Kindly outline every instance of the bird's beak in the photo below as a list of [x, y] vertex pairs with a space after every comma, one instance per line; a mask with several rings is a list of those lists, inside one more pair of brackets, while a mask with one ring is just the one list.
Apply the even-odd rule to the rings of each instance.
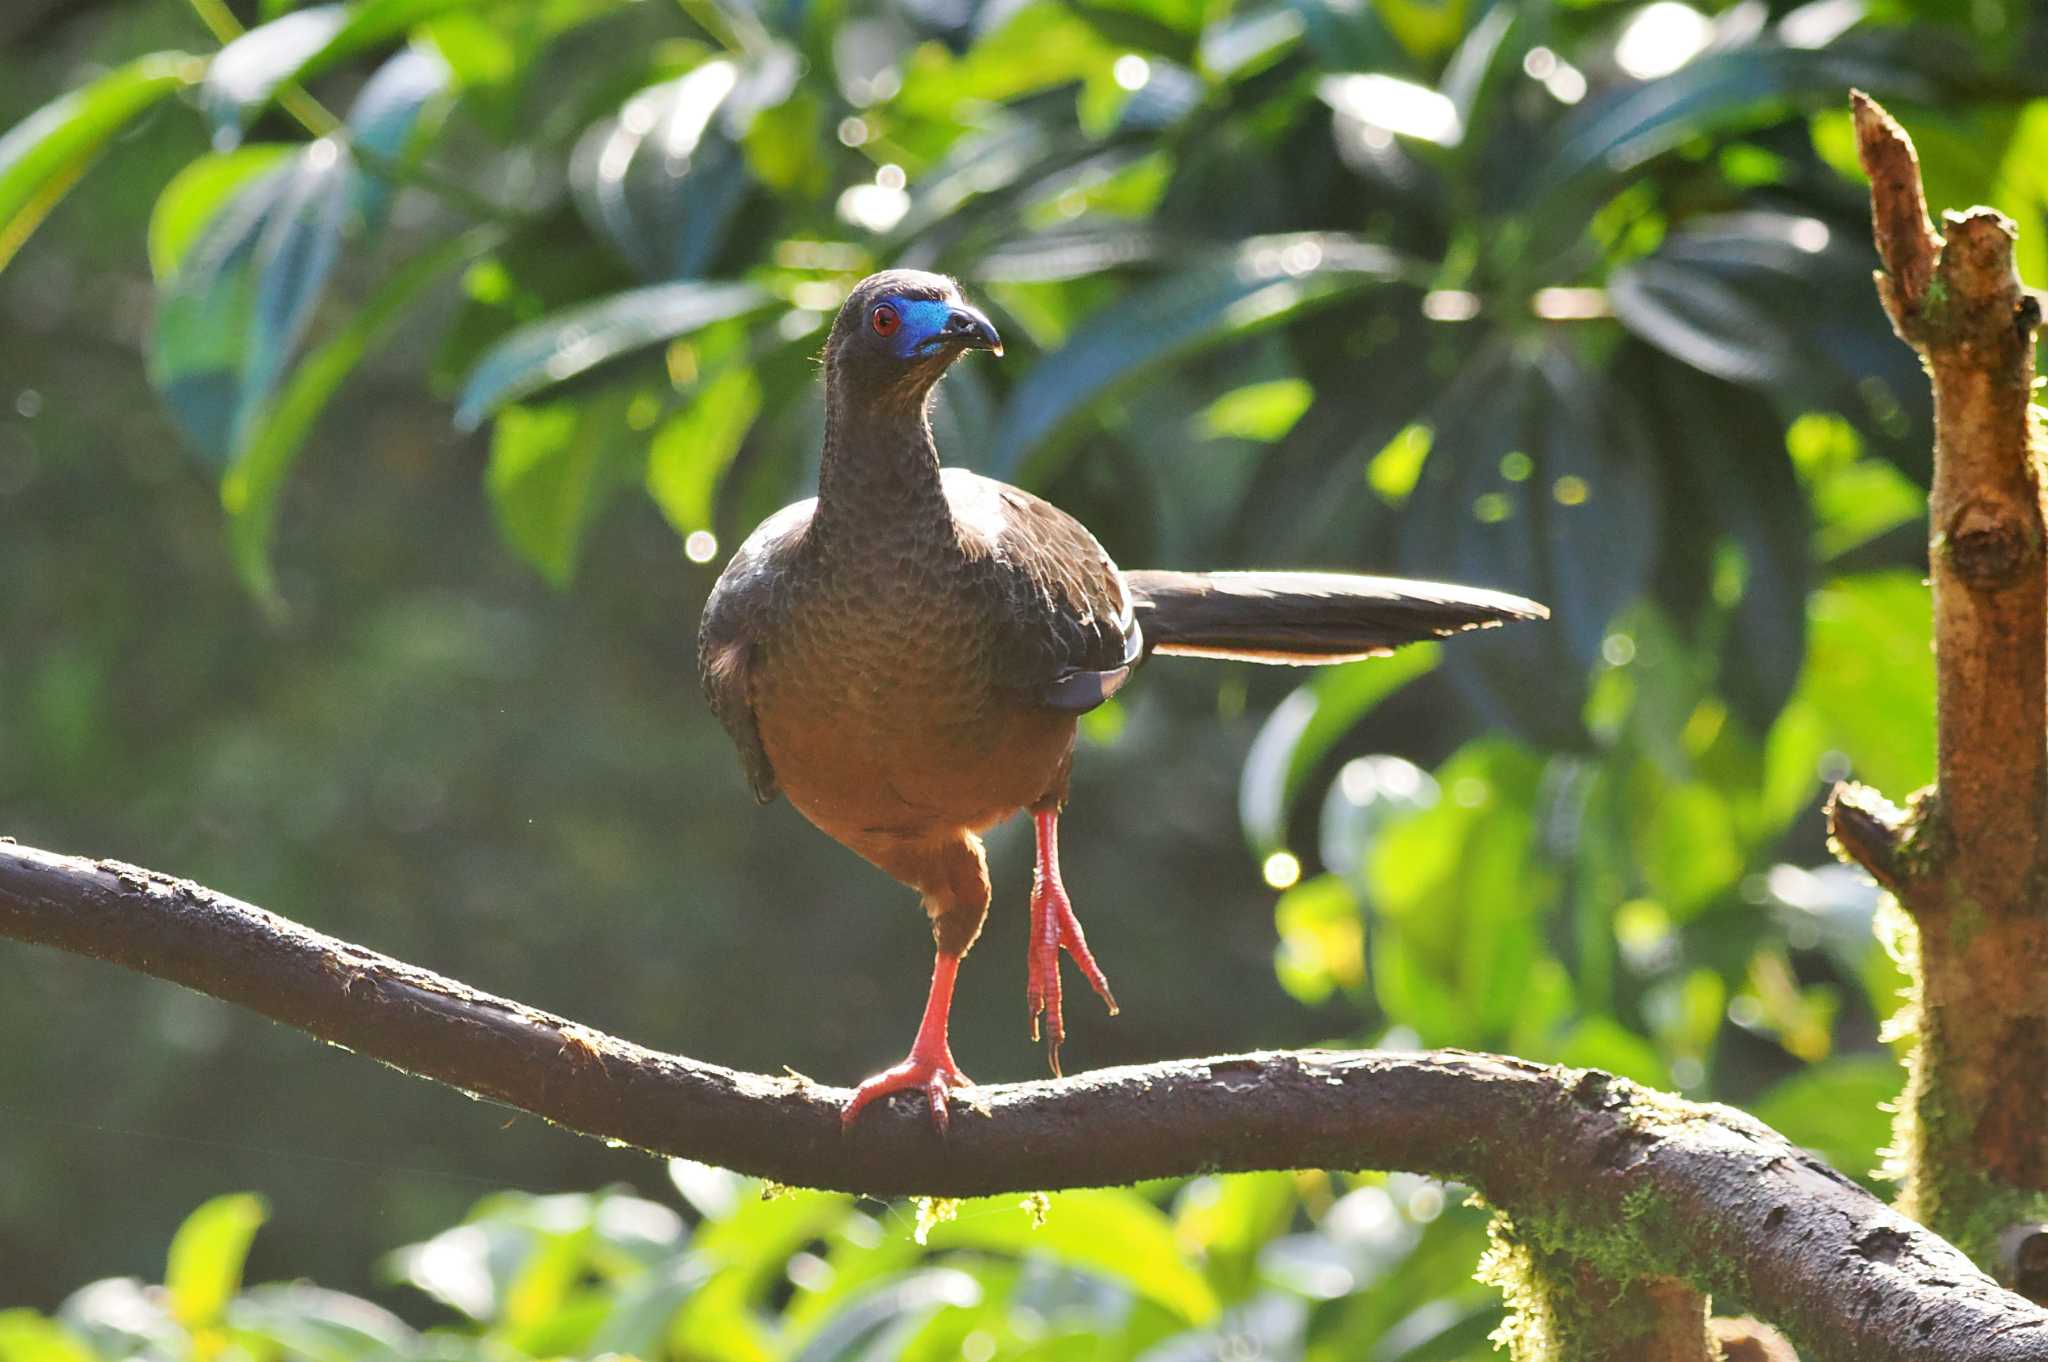
[[1004, 354], [1004, 348], [998, 332], [986, 316], [979, 311], [964, 304], [953, 304], [943, 334], [968, 349], [986, 349], [999, 358]]

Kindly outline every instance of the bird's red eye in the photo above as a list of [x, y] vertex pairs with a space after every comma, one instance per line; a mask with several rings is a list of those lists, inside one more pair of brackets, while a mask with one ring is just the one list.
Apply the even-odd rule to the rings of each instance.
[[871, 313], [871, 325], [876, 334], [886, 337], [895, 333], [900, 325], [900, 314], [894, 306], [884, 303], [876, 306]]

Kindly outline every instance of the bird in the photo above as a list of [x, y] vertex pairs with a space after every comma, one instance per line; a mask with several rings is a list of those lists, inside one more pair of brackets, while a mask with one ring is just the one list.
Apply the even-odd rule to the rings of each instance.
[[926, 1005], [908, 1057], [861, 1082], [841, 1111], [847, 1127], [869, 1104], [898, 1091], [922, 1092], [935, 1128], [946, 1132], [951, 1091], [971, 1084], [950, 1052], [948, 1021], [960, 963], [981, 932], [992, 896], [981, 834], [1027, 810], [1036, 832], [1026, 991], [1029, 1031], [1044, 1040], [1055, 1076], [1064, 1034], [1061, 955], [1067, 955], [1113, 1016], [1119, 1008], [1088, 944], [1059, 870], [1058, 821], [1067, 796], [1079, 716], [1113, 698], [1148, 657], [1162, 654], [1318, 665], [1382, 656], [1402, 644], [1549, 614], [1543, 605], [1511, 594], [1452, 585], [1326, 572], [1121, 571], [1084, 525], [1040, 497], [961, 467], [942, 467], [930, 420], [936, 384], [969, 351], [1004, 354], [998, 330], [948, 276], [896, 268], [871, 275], [849, 290], [823, 346], [824, 430], [817, 494], [771, 515], [736, 549], [707, 598], [697, 644], [704, 695], [732, 739], [753, 792], [764, 805], [782, 793], [815, 826], [919, 894], [937, 947]]

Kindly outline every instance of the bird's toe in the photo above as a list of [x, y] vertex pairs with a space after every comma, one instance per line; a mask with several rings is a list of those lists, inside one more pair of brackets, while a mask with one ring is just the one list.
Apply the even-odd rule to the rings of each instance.
[[934, 1126], [943, 1134], [949, 1126], [948, 1098], [952, 1089], [972, 1086], [972, 1081], [946, 1056], [942, 1058], [920, 1056], [914, 1053], [903, 1062], [866, 1079], [858, 1086], [842, 1112], [842, 1127], [850, 1127], [864, 1107], [877, 1100], [899, 1091], [924, 1091]]

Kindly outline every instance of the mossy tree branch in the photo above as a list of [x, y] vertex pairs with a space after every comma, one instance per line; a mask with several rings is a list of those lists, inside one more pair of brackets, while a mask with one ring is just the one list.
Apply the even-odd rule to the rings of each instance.
[[[1704, 1293], [1732, 1297], [1787, 1332], [1810, 1362], [2048, 1362], [2048, 1312], [1997, 1286], [1957, 1251], [1739, 1111], [1671, 1099], [1608, 1076], [1467, 1053], [1292, 1052], [1243, 1055], [1100, 1071], [1063, 1080], [966, 1090], [943, 1138], [913, 1101], [873, 1112], [845, 1131], [839, 1113], [847, 1092], [798, 1078], [748, 1074], [644, 1049], [299, 926], [196, 885], [115, 862], [93, 862], [0, 843], [0, 936], [53, 946], [183, 984], [387, 1063], [600, 1137], [794, 1184], [884, 1194], [972, 1195], [1116, 1184], [1203, 1171], [1303, 1168], [1412, 1170], [1470, 1183], [1504, 1213], [1497, 1244], [1497, 1278], [1515, 1285], [1520, 1358], [1707, 1359]], [[1614, 1329], [1593, 1323], [1603, 1302]]]
[[1937, 784], [1915, 796], [1906, 815], [1861, 786], [1838, 789], [1829, 811], [1836, 847], [1893, 892], [1914, 922], [1915, 997], [1900, 1025], [1918, 1032], [1893, 1148], [1905, 1181], [1900, 1205], [1993, 1268], [2011, 1228], [2048, 1219], [2048, 1120], [2041, 1119], [2048, 1062], [2048, 900], [2043, 893], [2044, 854], [2048, 854], [2048, 597], [2038, 439], [2031, 403], [2040, 302], [2022, 286], [2013, 264], [2014, 226], [1990, 208], [1945, 214], [1940, 235], [1930, 225], [1913, 143], [1883, 109], [1860, 93], [1851, 97], [1861, 159], [1871, 180], [1878, 293], [1898, 335], [1924, 357], [1934, 390], [1935, 436], [1929, 547], [1939, 691]]

